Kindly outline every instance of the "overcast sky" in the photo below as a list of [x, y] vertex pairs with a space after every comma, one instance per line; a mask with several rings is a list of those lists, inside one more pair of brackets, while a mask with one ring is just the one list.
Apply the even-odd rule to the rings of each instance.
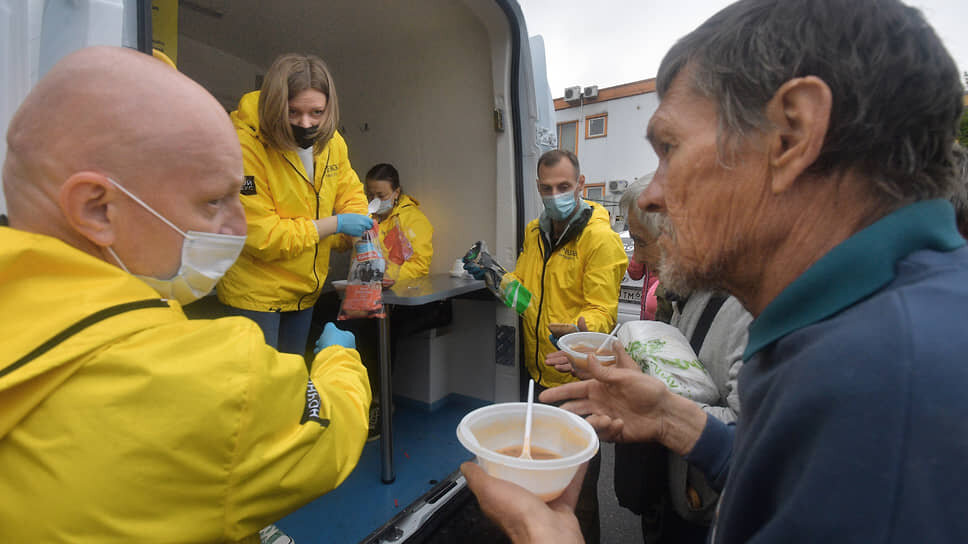
[[[722, 0], [518, 0], [524, 13], [529, 34], [544, 36], [549, 84], [553, 97], [561, 97], [566, 87], [597, 85], [601, 88], [654, 77], [662, 57], [674, 42], [731, 1]], [[941, 38], [958, 65], [961, 73], [968, 71], [968, 0], [909, 0], [909, 4], [920, 8]]]

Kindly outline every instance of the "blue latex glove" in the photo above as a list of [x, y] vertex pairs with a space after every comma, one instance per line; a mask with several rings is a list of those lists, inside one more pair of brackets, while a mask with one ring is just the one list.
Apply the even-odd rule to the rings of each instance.
[[373, 220], [365, 215], [357, 214], [347, 213], [337, 215], [337, 232], [349, 235], [355, 237], [359, 237], [367, 230], [371, 229], [373, 225]]
[[324, 349], [333, 345], [337, 345], [351, 349], [356, 349], [355, 338], [352, 332], [342, 330], [338, 328], [331, 321], [325, 325], [324, 330], [316, 342], [315, 347], [314, 354], [317, 354]]
[[558, 344], [558, 337], [557, 337], [552, 333], [550, 334], [549, 335], [549, 339], [551, 343], [555, 348], [556, 349], [560, 350], [561, 349]]
[[469, 262], [465, 262], [463, 265], [464, 270], [471, 274], [475, 279], [479, 280], [483, 280], [485, 277], [485, 270], [473, 263]]

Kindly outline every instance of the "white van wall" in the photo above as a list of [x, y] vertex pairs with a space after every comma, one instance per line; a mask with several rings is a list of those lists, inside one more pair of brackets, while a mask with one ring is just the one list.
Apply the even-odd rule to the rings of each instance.
[[420, 201], [422, 209], [434, 226], [434, 257], [430, 272], [447, 272], [477, 239], [484, 239], [494, 248], [496, 174], [489, 50], [486, 36], [477, 21], [466, 17], [459, 26], [447, 27], [423, 39], [413, 39], [400, 35], [374, 36], [365, 42], [370, 50], [342, 50], [327, 59], [332, 65], [340, 94], [344, 132], [354, 166], [361, 178], [374, 163], [389, 162], [399, 169], [403, 190]]
[[253, 89], [257, 74], [265, 73], [265, 68], [258, 66], [238, 57], [187, 36], [179, 36], [179, 70], [187, 74], [204, 74], [204, 76], [192, 76], [214, 95], [227, 111], [235, 110], [242, 93]]

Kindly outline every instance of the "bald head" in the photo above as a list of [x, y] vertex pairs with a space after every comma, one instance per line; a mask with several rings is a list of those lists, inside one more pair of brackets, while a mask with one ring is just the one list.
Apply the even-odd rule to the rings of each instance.
[[53, 235], [87, 251], [83, 235], [79, 237], [65, 208], [63, 191], [68, 178], [86, 172], [118, 180], [150, 204], [162, 207], [166, 194], [192, 189], [197, 180], [213, 176], [241, 176], [241, 151], [228, 117], [216, 100], [197, 83], [158, 60], [133, 50], [109, 47], [93, 47], [78, 51], [62, 59], [38, 82], [14, 116], [7, 132], [7, 155], [3, 170], [3, 182], [12, 227]]

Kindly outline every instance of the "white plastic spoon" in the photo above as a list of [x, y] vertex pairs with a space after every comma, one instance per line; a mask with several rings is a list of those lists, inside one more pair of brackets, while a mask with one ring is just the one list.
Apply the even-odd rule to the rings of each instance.
[[594, 354], [598, 354], [613, 338], [620, 326], [620, 324], [616, 324], [616, 325], [608, 336], [595, 351]]
[[532, 423], [533, 396], [534, 388], [534, 380], [530, 378], [529, 382], [528, 399], [526, 412], [525, 429], [524, 439], [521, 453], [519, 458], [531, 460], [531, 452], [530, 443]]

